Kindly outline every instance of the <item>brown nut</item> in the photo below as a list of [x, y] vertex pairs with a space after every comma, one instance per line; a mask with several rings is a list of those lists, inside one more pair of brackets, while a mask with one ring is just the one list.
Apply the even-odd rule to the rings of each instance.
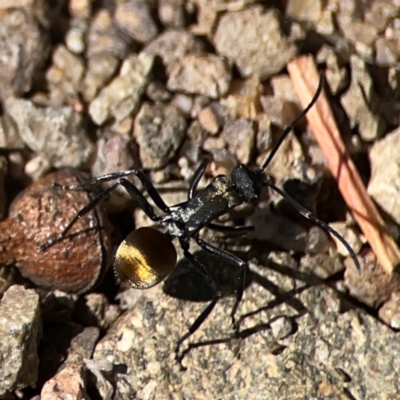
[[33, 183], [21, 193], [11, 206], [9, 218], [0, 223], [0, 264], [15, 264], [23, 275], [39, 286], [53, 290], [57, 289], [68, 292], [79, 293], [88, 291], [102, 279], [110, 263], [110, 245], [109, 224], [101, 208], [97, 207], [79, 219], [65, 238], [43, 251], [38, 250], [38, 245], [43, 244], [51, 235], [59, 233], [77, 213], [82, 208], [90, 201], [92, 195], [85, 191], [73, 191], [52, 187], [53, 182], [71, 185], [82, 183], [82, 174], [75, 170], [63, 170], [48, 175]]

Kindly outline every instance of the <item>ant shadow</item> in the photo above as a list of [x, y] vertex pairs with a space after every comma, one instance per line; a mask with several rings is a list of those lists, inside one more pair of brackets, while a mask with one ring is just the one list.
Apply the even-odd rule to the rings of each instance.
[[[272, 294], [274, 298], [258, 309], [242, 315], [238, 313], [237, 320], [239, 328], [236, 332], [232, 331], [228, 336], [217, 339], [189, 343], [177, 360], [181, 363], [185, 356], [193, 349], [211, 345], [228, 344], [234, 341], [240, 341], [263, 331], [270, 330], [273, 322], [282, 317], [289, 319], [292, 327], [291, 331], [287, 336], [294, 334], [297, 330], [297, 320], [308, 313], [308, 309], [296, 296], [313, 286], [327, 283], [313, 275], [296, 270], [290, 267], [275, 263], [269, 260], [265, 268], [280, 274], [291, 279], [303, 282], [300, 286], [284, 292], [280, 286], [246, 266], [246, 279], [244, 283], [245, 291], [251, 284], [256, 284]], [[165, 281], [163, 289], [164, 293], [181, 300], [197, 302], [204, 302], [211, 301], [214, 297], [214, 293], [207, 283], [202, 274], [197, 271], [186, 259], [181, 259], [174, 270]], [[210, 272], [218, 283], [225, 297], [234, 295], [240, 272], [224, 260], [211, 255], [203, 250], [194, 253], [208, 268]], [[271, 310], [285, 303], [294, 310], [295, 315], [288, 316], [283, 314], [274, 316], [267, 322], [261, 322], [249, 328], [239, 329], [244, 321], [260, 314], [265, 311]], [[277, 340], [271, 340], [270, 352], [275, 355], [281, 354], [285, 350], [286, 346], [279, 344]], [[231, 252], [246, 262], [251, 258], [262, 258], [243, 252]], [[238, 349], [234, 354], [238, 354]]]

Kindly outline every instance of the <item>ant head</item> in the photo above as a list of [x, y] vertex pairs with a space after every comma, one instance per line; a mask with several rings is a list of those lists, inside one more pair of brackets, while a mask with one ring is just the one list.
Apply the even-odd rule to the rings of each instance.
[[262, 170], [253, 171], [244, 165], [240, 164], [232, 170], [231, 177], [232, 181], [235, 188], [246, 202], [250, 203], [255, 201], [259, 198], [261, 189], [265, 180], [265, 176]]
[[123, 286], [138, 289], [147, 289], [161, 282], [175, 267], [177, 256], [176, 250], [169, 237], [154, 228], [144, 227], [133, 231], [125, 238], [118, 248], [115, 258], [114, 266], [117, 279]]

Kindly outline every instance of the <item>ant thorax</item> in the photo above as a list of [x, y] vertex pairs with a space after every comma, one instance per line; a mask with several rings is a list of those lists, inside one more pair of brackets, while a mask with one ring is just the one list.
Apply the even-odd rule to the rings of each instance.
[[166, 228], [169, 235], [176, 237], [192, 236], [215, 219], [224, 214], [229, 210], [243, 203], [243, 199], [227, 176], [220, 175], [214, 178], [211, 183], [201, 190], [191, 199], [164, 217], [159, 223]]

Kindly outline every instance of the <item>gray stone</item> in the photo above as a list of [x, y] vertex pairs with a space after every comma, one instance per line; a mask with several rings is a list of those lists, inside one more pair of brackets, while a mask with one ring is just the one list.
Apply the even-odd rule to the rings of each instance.
[[376, 59], [377, 64], [383, 67], [395, 66], [400, 56], [399, 51], [397, 48], [396, 43], [386, 39], [387, 38], [378, 38], [375, 43]]
[[390, 298], [391, 293], [400, 291], [400, 275], [396, 273], [391, 275], [386, 272], [370, 248], [366, 248], [362, 253], [362, 256], [358, 258], [361, 270], [361, 274], [355, 267], [354, 261], [349, 256], [344, 262], [346, 269], [344, 277], [345, 284], [351, 296], [370, 307], [377, 308]]
[[319, 254], [309, 255], [307, 254], [301, 258], [299, 270], [304, 272], [311, 273], [315, 276], [319, 278], [324, 280], [329, 278], [334, 275], [344, 270], [344, 266], [343, 262], [337, 256], [333, 256], [328, 254]]
[[289, 124], [299, 115], [299, 106], [294, 102], [289, 101], [283, 98], [276, 96], [269, 95], [269, 96], [260, 96], [260, 102], [265, 113], [267, 114], [271, 121], [273, 123], [281, 128], [285, 128]]
[[341, 59], [334, 49], [329, 46], [324, 45], [318, 53], [317, 56], [317, 61], [320, 63], [326, 63], [327, 68], [325, 71], [325, 77], [331, 91], [335, 95], [342, 91], [348, 83], [349, 79], [347, 70], [345, 66], [345, 62]]
[[331, 243], [328, 234], [324, 229], [317, 225], [313, 225], [309, 230], [308, 235], [308, 241], [306, 251], [311, 254], [322, 253], [327, 253], [331, 247]]
[[118, 26], [131, 37], [139, 43], [147, 43], [157, 35], [158, 29], [151, 15], [151, 2], [143, 0], [129, 0], [131, 1], [118, 3], [114, 14], [114, 18], [117, 25]]
[[[342, 222], [330, 222], [329, 226], [338, 232], [347, 242], [356, 254], [359, 253], [363, 244], [360, 239], [358, 234], [354, 228], [350, 226], [345, 222]], [[332, 236], [333, 240], [334, 240], [337, 247], [337, 250], [340, 255], [346, 256], [350, 255], [348, 251], [345, 247], [336, 237]]]
[[253, 74], [261, 77], [266, 78], [278, 72], [284, 68], [289, 60], [294, 57], [297, 51], [295, 46], [281, 33], [279, 20], [275, 11], [265, 11], [259, 6], [255, 6], [246, 10], [237, 12], [229, 12], [222, 16], [219, 22], [214, 38], [214, 42], [216, 49], [219, 54], [228, 58], [231, 62], [236, 64], [240, 72], [244, 76], [249, 76]]
[[51, 97], [57, 99], [60, 104], [63, 99], [70, 100], [71, 104], [75, 100], [79, 98], [82, 80], [84, 75], [85, 67], [83, 60], [78, 56], [74, 54], [63, 45], [59, 45], [53, 53], [52, 60], [52, 65], [47, 72], [46, 76], [51, 92]]
[[2, 220], [4, 215], [7, 198], [6, 197], [5, 188], [4, 190], [5, 179], [7, 172], [7, 160], [4, 156], [0, 156], [0, 220]]
[[343, 34], [346, 40], [353, 43], [357, 46], [357, 44], [362, 44], [367, 46], [371, 46], [378, 37], [378, 32], [375, 26], [360, 20], [356, 20], [348, 19], [347, 14], [345, 18], [341, 18], [339, 13], [338, 21]]
[[4, 101], [9, 95], [19, 96], [30, 90], [36, 73], [43, 64], [48, 50], [48, 37], [36, 22], [34, 16], [24, 9], [15, 9], [0, 13], [0, 54], [2, 55], [0, 59], [0, 96]]
[[393, 292], [390, 299], [386, 302], [383, 305], [379, 310], [379, 318], [394, 329], [399, 330], [400, 328], [400, 292]]
[[174, 28], [180, 28], [184, 27], [185, 23], [185, 2], [182, 0], [160, 0], [158, 3], [158, 15], [163, 25], [167, 27]]
[[119, 66], [119, 60], [113, 53], [104, 51], [106, 52], [97, 53], [90, 56], [87, 63], [86, 74], [83, 81], [83, 88], [81, 88], [84, 97], [87, 102], [91, 102], [95, 98], [98, 93], [113, 76]]
[[86, 365], [84, 360], [91, 357], [95, 345], [99, 337], [99, 329], [95, 327], [88, 327], [83, 329], [73, 337], [70, 340], [67, 357], [59, 371], [50, 379], [45, 383], [41, 391], [41, 400], [59, 400], [72, 399], [81, 400], [89, 398], [86, 392], [86, 388], [87, 374]]
[[225, 140], [229, 151], [235, 156], [239, 163], [244, 164], [249, 164], [254, 149], [256, 133], [256, 128], [253, 122], [246, 119], [237, 119], [236, 121], [228, 120], [223, 129], [222, 136]]
[[86, 52], [89, 59], [92, 55], [105, 52], [110, 53], [120, 59], [125, 59], [127, 55], [128, 51], [132, 49], [132, 44], [121, 34], [120, 29], [115, 26], [111, 13], [104, 8], [99, 10], [91, 21], [86, 40], [87, 50]]
[[94, 122], [98, 125], [102, 125], [109, 118], [114, 117], [117, 121], [121, 121], [133, 112], [138, 105], [142, 94], [148, 82], [150, 73], [153, 65], [153, 57], [145, 53], [137, 55], [132, 55], [125, 59], [121, 68], [119, 76], [114, 79], [110, 84], [101, 90], [99, 94], [90, 104], [89, 109], [89, 113]]
[[288, 0], [286, 7], [286, 13], [291, 17], [297, 20], [309, 21], [318, 22], [321, 16], [323, 8], [322, 0], [306, 0], [300, 2], [296, 0]]
[[143, 168], [155, 169], [163, 167], [168, 161], [174, 157], [184, 137], [186, 129], [186, 122], [184, 114], [176, 107], [171, 105], [151, 105], [145, 102], [135, 119], [134, 128], [134, 135], [139, 145], [139, 154], [141, 162]]
[[278, 340], [280, 340], [284, 339], [289, 336], [292, 332], [293, 330], [293, 326], [292, 321], [288, 318], [284, 316], [282, 317], [278, 317], [272, 321], [270, 323], [271, 328], [273, 336]]
[[383, 132], [385, 128], [385, 121], [377, 114], [375, 110], [379, 102], [379, 100], [373, 88], [373, 82], [371, 77], [367, 71], [365, 63], [362, 59], [355, 55], [350, 58], [352, 73], [351, 85], [348, 90], [341, 98], [341, 102], [350, 119], [350, 123], [352, 128], [358, 125], [360, 136], [367, 141], [372, 141], [380, 136]]
[[168, 91], [163, 82], [162, 82], [158, 80], [152, 80], [147, 86], [146, 91], [146, 95], [154, 102], [166, 102], [170, 100], [172, 96], [172, 94]]
[[400, 0], [374, 0], [365, 11], [365, 20], [373, 25], [377, 29], [380, 31], [383, 31], [389, 22], [398, 15], [398, 11], [400, 7]]
[[198, 94], [212, 98], [218, 98], [224, 96], [228, 91], [231, 78], [231, 73], [229, 68], [226, 64], [223, 59], [211, 54], [206, 55], [189, 55], [184, 57], [171, 69], [167, 85], [168, 89], [174, 91], [181, 91], [193, 94]]
[[[341, 398], [352, 398], [372, 400], [379, 398], [396, 398], [399, 392], [400, 350], [399, 334], [392, 331], [362, 310], [352, 307], [343, 309], [339, 295], [333, 290], [321, 284], [301, 289], [306, 283], [280, 274], [278, 268], [287, 267], [286, 261], [278, 258], [274, 262], [284, 264], [272, 269], [262, 266], [252, 267], [255, 282], [247, 288], [237, 315], [241, 316], [240, 339], [235, 339], [231, 329], [229, 315], [233, 303], [233, 299], [225, 299], [218, 305], [205, 323], [188, 341], [193, 345], [183, 359], [184, 371], [176, 363], [173, 352], [176, 342], [206, 305], [176, 299], [165, 295], [158, 291], [140, 298], [134, 307], [121, 317], [114, 329], [101, 340], [95, 350], [94, 359], [100, 361], [106, 359], [116, 365], [129, 365], [126, 374], [114, 374], [115, 390], [114, 396], [120, 399], [164, 399], [167, 392], [170, 398], [230, 398], [234, 392], [239, 399], [287, 400]], [[268, 324], [277, 317], [296, 321], [297, 331], [286, 337], [277, 345]], [[181, 350], [188, 347], [187, 341]]]
[[86, 48], [86, 44], [85, 40], [88, 29], [88, 23], [83, 19], [79, 18], [71, 19], [71, 26], [66, 35], [65, 40], [66, 45], [68, 49], [72, 52], [76, 54], [82, 54]]
[[371, 177], [368, 186], [368, 192], [379, 206], [396, 221], [397, 224], [400, 224], [400, 204], [399, 200], [400, 192], [400, 128], [397, 129], [388, 134], [382, 139], [378, 141], [371, 147], [369, 155], [371, 166]]
[[39, 107], [29, 100], [17, 99], [9, 98], [5, 104], [5, 109], [8, 116], [12, 118], [18, 129], [19, 135], [25, 144], [37, 153], [52, 166], [57, 167], [69, 166], [74, 167], [84, 166], [88, 161], [93, 151], [93, 145], [88, 138], [82, 123], [83, 118], [81, 114], [74, 111], [72, 107]]
[[40, 400], [82, 400], [89, 399], [85, 389], [85, 383], [86, 377], [84, 365], [76, 363], [68, 365], [45, 383], [40, 394]]
[[0, 396], [13, 389], [21, 389], [28, 386], [35, 387], [38, 376], [39, 358], [38, 360], [37, 349], [41, 335], [41, 323], [39, 297], [34, 290], [27, 290], [21, 286], [13, 285], [5, 293], [0, 303], [0, 336], [2, 339], [0, 342]]
[[193, 34], [182, 30], [167, 30], [161, 34], [145, 47], [144, 52], [153, 55], [158, 55], [162, 60], [169, 71], [174, 67], [176, 63], [180, 63], [183, 57], [190, 54], [204, 54], [204, 46], [201, 41], [196, 38]]

